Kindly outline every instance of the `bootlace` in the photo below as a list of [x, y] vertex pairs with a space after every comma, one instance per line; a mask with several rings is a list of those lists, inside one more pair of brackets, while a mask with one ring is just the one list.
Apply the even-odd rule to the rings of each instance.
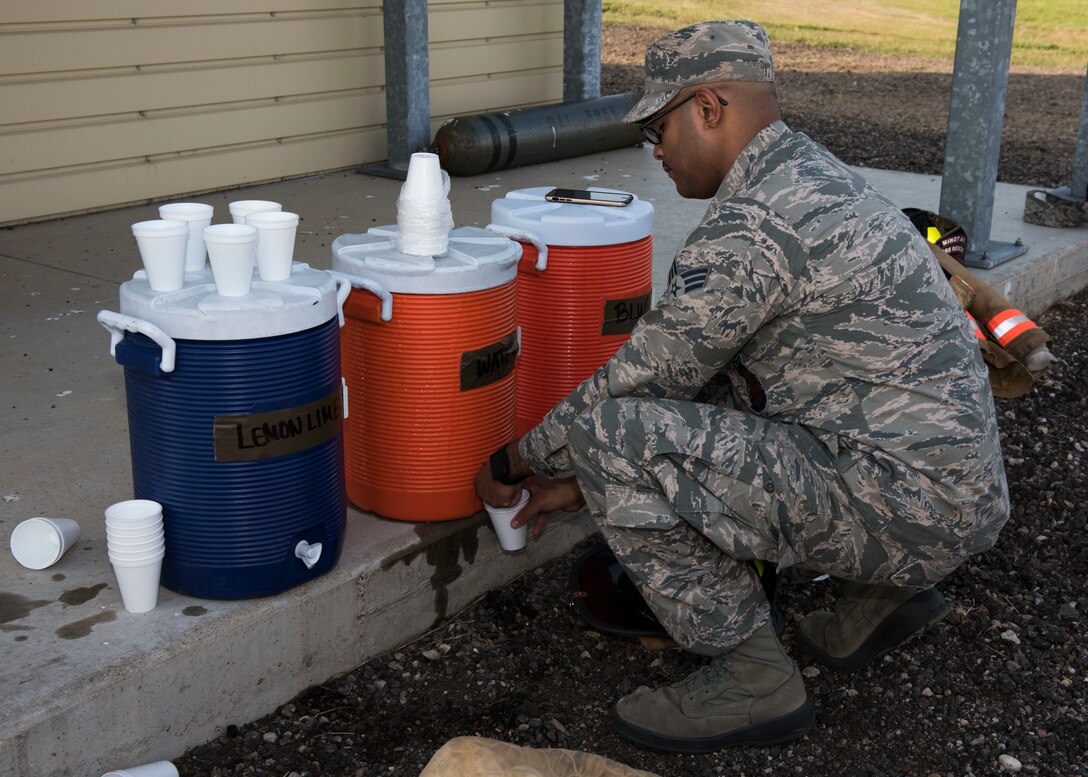
[[719, 658], [694, 672], [682, 681], [685, 692], [689, 701], [694, 701], [699, 687], [705, 695], [709, 695], [717, 684], [730, 678], [734, 670], [734, 665], [731, 661]]

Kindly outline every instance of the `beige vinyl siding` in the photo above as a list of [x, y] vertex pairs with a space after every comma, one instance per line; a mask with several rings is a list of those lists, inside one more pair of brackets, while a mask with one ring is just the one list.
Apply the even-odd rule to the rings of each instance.
[[[348, 168], [386, 158], [382, 4], [371, 0], [263, 0], [193, 0], [168, 6], [151, 0], [1, 0], [0, 17], [0, 224], [9, 224]], [[562, 0], [436, 1], [429, 3], [430, 64], [432, 131], [452, 116], [559, 101], [562, 96]]]

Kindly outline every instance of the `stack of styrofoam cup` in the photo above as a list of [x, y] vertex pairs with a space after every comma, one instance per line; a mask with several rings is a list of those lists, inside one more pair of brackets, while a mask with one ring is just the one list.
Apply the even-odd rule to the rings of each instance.
[[129, 500], [109, 506], [105, 513], [108, 552], [126, 609], [137, 614], [151, 610], [156, 606], [162, 562], [165, 554], [164, 533], [161, 504], [150, 500]]
[[439, 156], [433, 153], [419, 152], [411, 155], [405, 182], [402, 186], [397, 202], [397, 250], [402, 253], [429, 257], [445, 254], [448, 249], [449, 232], [453, 227], [452, 211], [448, 195], [450, 186], [448, 174], [441, 170]]
[[257, 248], [258, 232], [257, 228], [249, 225], [232, 223], [213, 225], [203, 228], [203, 234], [217, 292], [222, 297], [245, 297], [250, 292]]

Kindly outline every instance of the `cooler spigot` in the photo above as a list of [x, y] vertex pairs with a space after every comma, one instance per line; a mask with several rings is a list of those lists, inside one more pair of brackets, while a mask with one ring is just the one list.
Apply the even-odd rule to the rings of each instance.
[[317, 543], [311, 544], [303, 540], [298, 542], [295, 548], [295, 556], [301, 560], [305, 564], [308, 569], [313, 567], [317, 562], [320, 557], [322, 549], [322, 543]]

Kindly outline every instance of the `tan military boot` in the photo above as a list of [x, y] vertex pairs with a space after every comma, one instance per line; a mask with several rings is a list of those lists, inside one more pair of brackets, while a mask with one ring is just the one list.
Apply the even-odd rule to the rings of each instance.
[[811, 613], [800, 620], [797, 627], [797, 640], [800, 647], [813, 656], [818, 663], [835, 670], [853, 671], [861, 668], [871, 661], [910, 640], [947, 615], [949, 608], [942, 595], [934, 588], [923, 590], [886, 585], [874, 585], [838, 580], [839, 594], [834, 611]]
[[789, 741], [804, 735], [813, 725], [813, 704], [795, 664], [785, 653], [768, 623], [730, 653], [716, 657], [681, 682], [652, 691], [642, 690], [621, 698], [614, 708], [613, 721], [620, 733], [635, 742], [656, 749], [689, 753], [703, 753], [738, 745], [768, 745]]

